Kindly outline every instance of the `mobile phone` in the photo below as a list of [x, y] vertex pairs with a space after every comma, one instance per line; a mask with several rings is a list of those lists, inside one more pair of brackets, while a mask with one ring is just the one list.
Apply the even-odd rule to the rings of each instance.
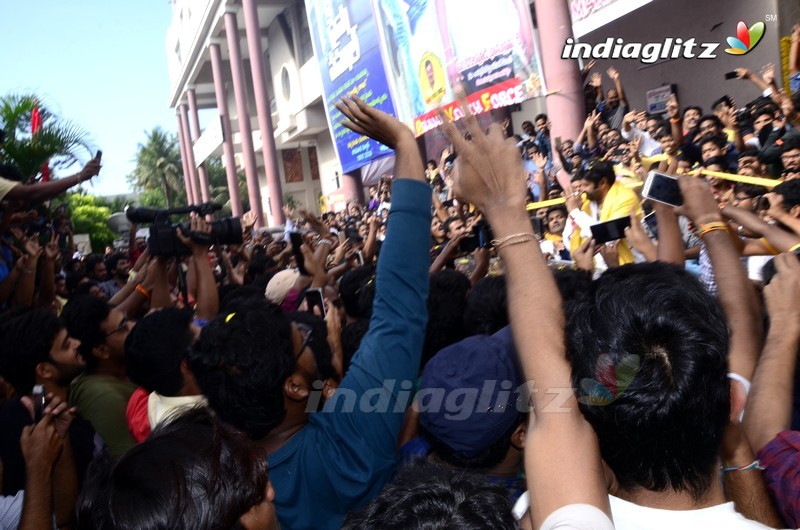
[[658, 238], [658, 226], [656, 216], [654, 211], [644, 217], [642, 221], [647, 227], [653, 235], [654, 237]]
[[473, 234], [462, 238], [459, 244], [459, 251], [461, 252], [470, 253], [476, 250], [479, 246], [479, 239], [477, 235]]
[[340, 243], [344, 243], [347, 238], [347, 236], [344, 231], [339, 231], [337, 234], [337, 236], [339, 240]]
[[34, 422], [38, 423], [44, 416], [44, 412], [46, 404], [45, 399], [45, 390], [43, 385], [36, 385], [33, 387], [32, 398], [33, 402]]
[[601, 244], [624, 238], [625, 236], [624, 229], [630, 226], [631, 222], [630, 217], [627, 216], [623, 217], [596, 224], [590, 227], [593, 237], [596, 243]]
[[95, 158], [98, 162], [101, 161], [102, 157], [102, 150], [97, 150], [95, 157]]
[[360, 249], [356, 254], [359, 267], [364, 266], [365, 262], [362, 251]]
[[624, 156], [627, 152], [628, 150], [624, 148], [616, 148], [612, 153], [612, 155], [617, 156]]
[[302, 235], [298, 232], [290, 232], [290, 239], [292, 246], [292, 252], [295, 258], [298, 270], [301, 275], [309, 275], [304, 265], [304, 258], [302, 253], [301, 248], [303, 241]]
[[726, 80], [730, 80], [739, 78], [737, 72], [733, 71], [731, 71], [724, 74], [725, 81]]
[[326, 307], [324, 301], [322, 290], [319, 288], [309, 288], [306, 292], [305, 297], [307, 306], [307, 310], [310, 314], [314, 312], [314, 307], [320, 307], [320, 313], [324, 318], [326, 315]]
[[684, 203], [678, 182], [677, 177], [656, 171], [649, 172], [643, 188], [643, 196], [651, 200], [673, 206], [680, 206]]
[[480, 248], [487, 248], [491, 247], [494, 237], [491, 228], [488, 223], [484, 222], [479, 225], [477, 232], [478, 242]]

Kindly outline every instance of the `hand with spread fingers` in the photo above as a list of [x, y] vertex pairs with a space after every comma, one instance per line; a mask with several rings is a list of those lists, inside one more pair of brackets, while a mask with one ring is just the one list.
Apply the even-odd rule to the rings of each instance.
[[350, 98], [344, 98], [334, 106], [348, 118], [342, 124], [349, 129], [359, 134], [365, 135], [393, 149], [403, 140], [414, 140], [414, 136], [411, 130], [404, 124], [392, 116], [368, 105], [356, 96]]
[[465, 108], [465, 117], [462, 121], [472, 138], [471, 142], [466, 141], [454, 123], [441, 113], [444, 130], [454, 144], [456, 152], [460, 154], [457, 160], [459, 169], [454, 184], [456, 197], [475, 205], [487, 216], [492, 224], [493, 213], [515, 209], [524, 213], [526, 190], [526, 176], [515, 140], [504, 138], [499, 126], [495, 123], [490, 126], [488, 134], [484, 133], [476, 118]]

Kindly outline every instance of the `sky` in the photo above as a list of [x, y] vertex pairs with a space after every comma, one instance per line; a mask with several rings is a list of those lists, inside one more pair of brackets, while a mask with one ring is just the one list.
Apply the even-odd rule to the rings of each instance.
[[175, 113], [168, 108], [169, 88], [165, 41], [172, 14], [169, 0], [0, 0], [0, 95], [32, 91], [56, 114], [79, 125], [88, 132], [95, 147], [103, 151], [103, 168], [87, 190], [94, 195], [113, 195], [131, 191], [125, 177], [132, 172], [137, 145], [145, 141], [145, 132], [158, 126], [169, 132], [177, 132]]

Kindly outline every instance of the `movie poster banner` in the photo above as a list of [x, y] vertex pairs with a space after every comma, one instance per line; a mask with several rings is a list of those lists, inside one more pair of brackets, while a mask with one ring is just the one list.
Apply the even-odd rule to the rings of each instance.
[[379, 46], [378, 30], [372, 12], [371, 0], [305, 0], [315, 55], [319, 63], [322, 78], [324, 103], [338, 157], [345, 173], [361, 167], [371, 161], [393, 154], [392, 150], [369, 138], [357, 134], [342, 126], [344, 116], [333, 105], [346, 95], [356, 95], [370, 105], [390, 114], [396, 115], [388, 85]]
[[545, 94], [539, 56], [535, 43], [529, 3], [525, 0], [372, 0], [380, 37], [383, 60], [398, 118], [410, 125], [418, 137], [440, 125], [437, 109], [442, 106], [445, 113], [458, 118], [460, 114], [459, 105], [455, 102], [457, 92], [466, 93], [472, 112], [478, 114], [521, 102]]

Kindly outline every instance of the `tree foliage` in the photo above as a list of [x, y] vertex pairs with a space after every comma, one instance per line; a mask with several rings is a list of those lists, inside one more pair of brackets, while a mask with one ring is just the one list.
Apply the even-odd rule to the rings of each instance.
[[146, 139], [144, 143], [139, 143], [135, 159], [136, 166], [131, 174], [127, 177], [134, 190], [150, 202], [147, 206], [158, 206], [153, 202], [161, 202], [159, 195], [163, 201], [163, 207], [170, 208], [187, 205], [180, 153], [177, 135], [163, 131], [159, 126], [150, 131], [145, 131]]
[[74, 193], [66, 196], [65, 202], [73, 225], [74, 233], [79, 234], [84, 233], [89, 234], [92, 248], [95, 252], [102, 252], [104, 248], [112, 243], [117, 235], [107, 227], [107, 222], [112, 213], [112, 209], [101, 198], [79, 193]]
[[[0, 98], [0, 128], [5, 131], [6, 137], [3, 149], [0, 153], [0, 162], [14, 164], [26, 179], [36, 179], [47, 162], [54, 171], [84, 161], [94, 155], [88, 137], [88, 133], [75, 124], [56, 115], [38, 98], [32, 94], [9, 94]], [[33, 112], [38, 105], [42, 125], [35, 135], [31, 135], [31, 123]]]

